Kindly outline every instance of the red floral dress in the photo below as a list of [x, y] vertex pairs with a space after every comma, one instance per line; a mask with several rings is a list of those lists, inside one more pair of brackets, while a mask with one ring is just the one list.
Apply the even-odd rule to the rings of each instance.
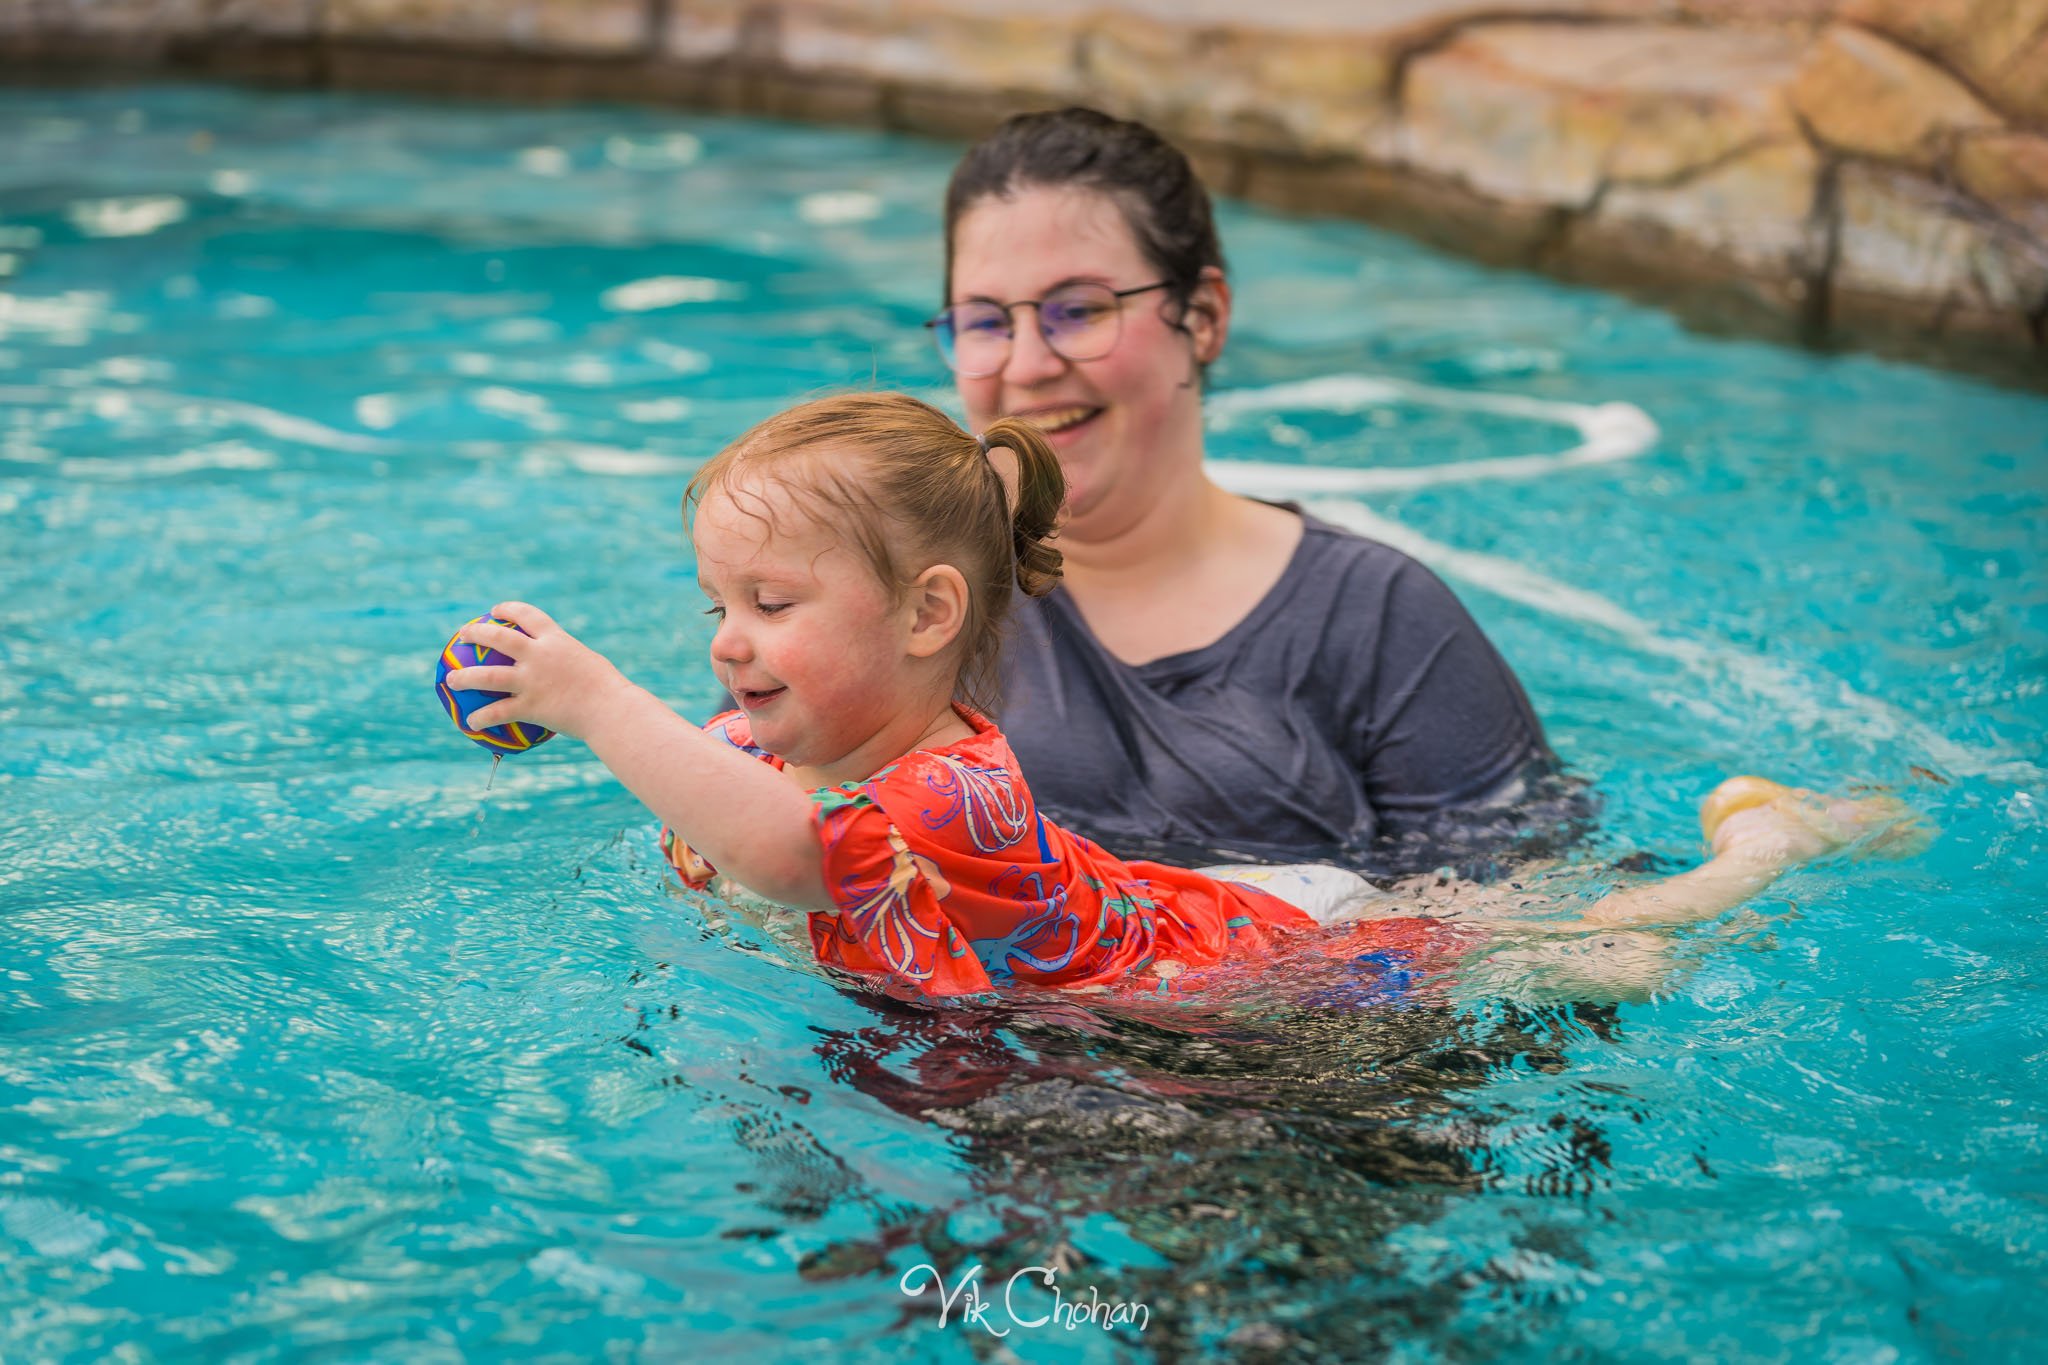
[[[815, 791], [813, 817], [834, 909], [810, 913], [809, 932], [820, 961], [852, 972], [884, 975], [932, 996], [960, 995], [1019, 985], [1070, 987], [1123, 984], [1136, 973], [1168, 980], [1181, 972], [1268, 950], [1280, 938], [1318, 927], [1306, 913], [1263, 891], [1161, 864], [1125, 861], [1040, 817], [1002, 732], [980, 714], [957, 708], [976, 733], [945, 747], [913, 751], [864, 780]], [[716, 871], [670, 830], [662, 830], [663, 853], [688, 886], [705, 889]], [[708, 722], [705, 730], [779, 768], [782, 761], [754, 745], [744, 713], [732, 710]]]

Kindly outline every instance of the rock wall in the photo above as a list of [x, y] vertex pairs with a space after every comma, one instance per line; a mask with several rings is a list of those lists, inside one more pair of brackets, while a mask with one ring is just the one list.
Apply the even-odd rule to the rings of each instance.
[[1016, 109], [1077, 100], [1149, 120], [1189, 147], [1218, 189], [1294, 209], [1353, 214], [1498, 263], [1523, 265], [1663, 301], [1696, 323], [1820, 345], [1873, 347], [2048, 388], [2048, 0], [1271, 0], [498, 0], [0, 0], [0, 58], [15, 77], [146, 69], [346, 87], [423, 88], [530, 98], [621, 97], [968, 136]]

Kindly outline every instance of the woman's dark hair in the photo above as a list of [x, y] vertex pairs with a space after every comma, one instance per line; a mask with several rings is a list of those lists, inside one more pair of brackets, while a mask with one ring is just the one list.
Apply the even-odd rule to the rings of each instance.
[[1077, 187], [1099, 192], [1118, 204], [1141, 251], [1166, 281], [1180, 310], [1185, 310], [1206, 268], [1225, 266], [1208, 195], [1184, 154], [1146, 125], [1080, 106], [1013, 116], [967, 152], [952, 174], [945, 200], [945, 271], [941, 304], [949, 303], [956, 231], [960, 218], [984, 197], [1006, 198], [1030, 187]]

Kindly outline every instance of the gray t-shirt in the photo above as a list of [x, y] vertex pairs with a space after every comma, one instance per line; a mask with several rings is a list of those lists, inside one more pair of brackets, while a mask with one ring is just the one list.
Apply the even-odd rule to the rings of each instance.
[[1433, 867], [1514, 837], [1513, 808], [1527, 780], [1553, 768], [1541, 727], [1517, 679], [1455, 596], [1432, 572], [1405, 554], [1304, 515], [1304, 537], [1280, 579], [1248, 617], [1210, 646], [1133, 666], [1116, 659], [1097, 641], [1063, 588], [1038, 601], [1018, 597], [1004, 659], [999, 720], [1043, 813], [1122, 856], [1334, 862], [1386, 873]]

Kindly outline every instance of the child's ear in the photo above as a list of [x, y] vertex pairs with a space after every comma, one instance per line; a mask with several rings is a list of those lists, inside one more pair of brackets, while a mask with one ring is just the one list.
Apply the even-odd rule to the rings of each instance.
[[909, 589], [909, 603], [914, 609], [908, 650], [913, 657], [928, 658], [943, 652], [958, 637], [966, 622], [969, 593], [963, 575], [952, 565], [938, 564], [925, 571]]

